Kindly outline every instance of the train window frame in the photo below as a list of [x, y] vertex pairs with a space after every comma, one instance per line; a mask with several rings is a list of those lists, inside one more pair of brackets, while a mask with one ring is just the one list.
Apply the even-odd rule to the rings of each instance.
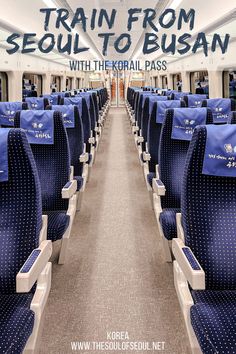
[[[177, 90], [181, 92], [182, 91], [182, 73], [180, 72], [175, 72], [177, 73], [173, 73], [172, 76], [172, 82], [173, 90]], [[176, 81], [176, 84], [175, 82], [175, 78], [177, 75], [181, 78], [180, 79]], [[180, 91], [178, 86], [177, 86], [177, 82], [181, 82], [180, 89], [181, 87], [181, 89]]]
[[[223, 70], [222, 75], [222, 90], [223, 98], [231, 98], [236, 99], [236, 93], [235, 91], [235, 96], [232, 96], [230, 93], [230, 80], [229, 76], [231, 72], [235, 72], [236, 75], [236, 67], [234, 71], [233, 67], [232, 69], [228, 69]], [[226, 80], [226, 75], [227, 77], [227, 83]], [[227, 94], [225, 93], [228, 92]]]
[[61, 92], [62, 78], [60, 75], [53, 75], [52, 73], [51, 78], [50, 86], [52, 90], [53, 80], [54, 79], [56, 80], [59, 79], [59, 87], [57, 87], [57, 91], [55, 92]]
[[[37, 87], [37, 90], [34, 90], [37, 92], [37, 96], [40, 97], [43, 93], [43, 84], [44, 82], [43, 75], [36, 72], [29, 72], [25, 71], [24, 73], [23, 71], [22, 78], [22, 92], [24, 88], [23, 83], [25, 78], [23, 77], [26, 75], [37, 76], [37, 80], [38, 79], [40, 83], [39, 87]], [[31, 85], [33, 85], [32, 83]]]
[[197, 73], [207, 73], [208, 79], [208, 93], [205, 93], [209, 95], [209, 73], [207, 69], [199, 69], [201, 70], [196, 70], [189, 73], [190, 83], [190, 93], [191, 91], [194, 95], [196, 93], [196, 89], [195, 84], [194, 75]]
[[1, 86], [0, 97], [0, 102], [5, 102], [9, 100], [9, 80], [8, 73], [3, 71], [0, 71], [0, 76], [5, 76], [4, 80], [5, 82], [4, 87], [5, 85], [5, 93], [3, 97], [2, 93], [2, 88]]

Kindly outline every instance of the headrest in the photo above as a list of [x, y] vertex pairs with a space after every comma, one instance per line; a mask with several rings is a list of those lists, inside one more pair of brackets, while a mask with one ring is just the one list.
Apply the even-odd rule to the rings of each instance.
[[181, 102], [180, 100], [176, 100], [170, 101], [172, 100], [167, 100], [165, 101], [159, 101], [157, 105], [156, 118], [156, 122], [162, 124], [164, 120], [166, 111], [168, 109], [176, 108], [180, 108], [181, 106]]
[[201, 94], [196, 94], [192, 95], [188, 95], [186, 96], [188, 100], [188, 107], [191, 108], [201, 107], [202, 105], [203, 100], [207, 99], [207, 95]]
[[90, 92], [83, 92], [85, 93], [81, 93], [75, 96], [79, 98], [80, 97], [86, 98], [85, 99], [88, 106], [88, 109], [90, 109], [90, 105], [91, 101], [90, 102], [91, 94]]
[[83, 98], [81, 97], [72, 98], [68, 97], [70, 98], [64, 98], [64, 105], [74, 105], [78, 106], [79, 112], [81, 117], [82, 115], [82, 106]]
[[62, 115], [65, 127], [68, 128], [74, 128], [75, 126], [75, 119], [74, 112], [75, 106], [71, 105], [52, 105], [52, 110], [54, 111], [58, 111], [62, 113]]
[[183, 92], [176, 92], [172, 94], [174, 95], [173, 96], [175, 100], [179, 100], [185, 96], [190, 94], [189, 93]]
[[27, 102], [30, 110], [44, 110], [44, 98], [28, 97], [26, 99], [25, 97], [25, 102]]
[[16, 112], [20, 110], [22, 110], [22, 102], [0, 102], [0, 125], [11, 126], [15, 127], [14, 126], [14, 117]]
[[57, 94], [53, 94], [49, 95], [45, 95], [42, 97], [48, 99], [50, 105], [57, 105], [58, 103], [58, 99], [59, 95]]
[[203, 164], [202, 174], [207, 175], [229, 177], [236, 177], [236, 125], [207, 125], [206, 128], [207, 134], [206, 139], [205, 152]]
[[174, 111], [173, 119], [172, 134], [171, 138], [177, 140], [182, 140], [191, 141], [193, 133], [194, 130], [196, 126], [201, 125], [205, 125], [207, 120], [207, 108], [175, 108]]
[[227, 123], [228, 120], [230, 116], [231, 110], [231, 99], [219, 98], [221, 99], [208, 99], [206, 100], [207, 104], [207, 108], [208, 107], [211, 109], [213, 116], [214, 123]]
[[153, 95], [154, 96], [150, 96], [149, 101], [149, 114], [151, 114], [153, 107], [155, 102], [165, 101], [165, 103], [168, 99], [168, 97], [167, 96], [163, 96]]
[[1, 129], [0, 130], [0, 152], [1, 150], [0, 157], [0, 182], [7, 182], [8, 180], [8, 137], [10, 129], [8, 128], [3, 128]]
[[50, 145], [54, 144], [54, 111], [47, 110], [45, 111], [21, 111], [20, 116], [20, 128], [24, 129], [27, 137], [30, 144], [39, 144]]

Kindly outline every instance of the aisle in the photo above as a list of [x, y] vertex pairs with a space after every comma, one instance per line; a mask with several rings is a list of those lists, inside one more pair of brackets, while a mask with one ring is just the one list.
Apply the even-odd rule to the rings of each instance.
[[[63, 354], [72, 353], [70, 341], [106, 341], [107, 331], [128, 331], [130, 341], [166, 342], [164, 354], [188, 354], [185, 330], [173, 284], [172, 265], [165, 264], [162, 254], [154, 214], [152, 210], [133, 140], [129, 129], [128, 120], [124, 109], [110, 109], [108, 120], [91, 178], [85, 194], [82, 211], [77, 215], [71, 240], [66, 264], [62, 266], [54, 265], [52, 287], [46, 311], [40, 354]], [[76, 351], [80, 353], [91, 353], [91, 351]], [[99, 353], [109, 353], [104, 351]]]

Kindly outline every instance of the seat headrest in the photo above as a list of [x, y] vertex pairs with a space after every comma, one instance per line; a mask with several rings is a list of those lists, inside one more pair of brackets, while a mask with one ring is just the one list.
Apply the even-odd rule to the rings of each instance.
[[3, 128], [1, 129], [0, 130], [0, 152], [1, 150], [0, 157], [0, 182], [7, 182], [8, 180], [8, 137], [10, 129], [8, 128]]
[[79, 110], [80, 116], [82, 116], [82, 109], [83, 97], [70, 98], [68, 97], [69, 98], [64, 98], [64, 105], [75, 105], [77, 106]]
[[202, 174], [207, 175], [226, 177], [236, 177], [236, 125], [207, 125], [206, 128], [206, 141], [204, 157], [203, 165]]
[[190, 94], [189, 93], [183, 92], [175, 92], [177, 93], [172, 93], [171, 95], [171, 99], [178, 100], [179, 100], [185, 96]]
[[213, 115], [213, 119], [214, 123], [227, 123], [230, 116], [231, 110], [231, 99], [223, 98], [219, 98], [214, 99], [207, 99], [203, 102], [205, 103], [207, 107], [211, 109]]
[[153, 107], [156, 101], [157, 102], [165, 102], [169, 101], [168, 98], [168, 96], [163, 96], [153, 95], [155, 96], [150, 96], [149, 99], [149, 114], [151, 114]]
[[0, 102], [0, 125], [9, 126], [15, 127], [14, 126], [14, 117], [17, 111], [23, 110], [22, 109], [22, 102]]
[[171, 138], [177, 140], [182, 140], [191, 141], [194, 130], [196, 126], [201, 125], [206, 125], [207, 121], [207, 116], [208, 112], [207, 108], [176, 108], [172, 111], [174, 111], [173, 117], [172, 134]]
[[176, 108], [180, 108], [181, 106], [181, 101], [179, 100], [168, 100], [164, 101], [158, 101], [157, 105], [156, 118], [156, 122], [162, 124], [164, 120], [166, 111], [168, 109]]
[[62, 115], [65, 127], [68, 128], [75, 128], [75, 106], [73, 105], [52, 105], [51, 108], [53, 111], [57, 111], [62, 113]]
[[186, 95], [188, 107], [190, 108], [194, 108], [201, 107], [202, 105], [203, 100], [207, 99], [208, 97], [207, 95], [201, 94], [195, 94], [191, 95]]
[[44, 111], [20, 111], [20, 128], [24, 129], [28, 140], [30, 144], [34, 144], [53, 145], [54, 143], [54, 111], [48, 110]]
[[48, 99], [50, 105], [57, 105], [58, 103], [58, 99], [59, 95], [57, 94], [53, 94], [49, 95], [45, 95], [42, 97]]
[[25, 99], [25, 103], [26, 101], [29, 107], [29, 109], [34, 110], [44, 110], [45, 106], [44, 108], [44, 98], [28, 97], [26, 98]]

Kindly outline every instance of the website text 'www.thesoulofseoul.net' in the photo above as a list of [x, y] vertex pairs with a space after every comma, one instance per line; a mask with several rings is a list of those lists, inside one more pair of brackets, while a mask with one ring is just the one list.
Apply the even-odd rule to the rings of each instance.
[[106, 332], [106, 340], [102, 341], [73, 341], [71, 343], [71, 351], [91, 352], [100, 352], [104, 351], [122, 352], [120, 353], [129, 352], [148, 352], [148, 351], [152, 352], [165, 351], [165, 342], [161, 341], [148, 342], [146, 341], [135, 341], [130, 339], [129, 333], [124, 331], [125, 332]]

